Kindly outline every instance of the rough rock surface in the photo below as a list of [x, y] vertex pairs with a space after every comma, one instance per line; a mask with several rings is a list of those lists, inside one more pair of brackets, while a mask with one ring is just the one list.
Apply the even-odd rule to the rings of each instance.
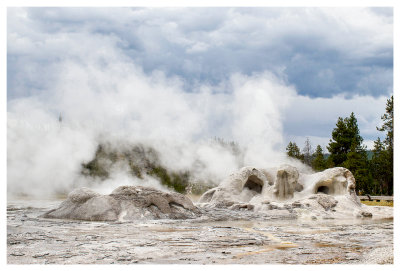
[[365, 262], [367, 264], [393, 264], [394, 260], [394, 254], [393, 247], [388, 246], [390, 247], [384, 247], [376, 248], [364, 256]]
[[295, 190], [299, 192], [303, 189], [303, 186], [298, 182], [299, 176], [299, 174], [296, 168], [288, 165], [286, 165], [278, 170], [276, 176], [277, 174], [277, 176], [274, 187], [274, 195], [277, 199], [284, 200], [293, 198]]
[[108, 195], [101, 195], [87, 188], [82, 188], [72, 191], [64, 202], [59, 207], [44, 214], [44, 218], [58, 218], [97, 221], [131, 221], [143, 219], [182, 219], [207, 217], [212, 220], [233, 220], [246, 219], [262, 220], [268, 217], [295, 218], [301, 218], [309, 220], [318, 220], [355, 217], [360, 218], [393, 218], [393, 208], [362, 205], [355, 192], [355, 180], [351, 172], [344, 168], [331, 168], [319, 173], [309, 174], [301, 173], [294, 167], [285, 164], [279, 168], [271, 169], [258, 169], [251, 167], [245, 167], [230, 176], [218, 186], [204, 193], [195, 207], [189, 198], [181, 194], [172, 192], [166, 193], [153, 188], [134, 186], [121, 186]]
[[57, 208], [47, 212], [42, 216], [45, 218], [54, 218], [73, 219], [95, 221], [115, 221], [136, 220], [145, 218], [148, 219], [161, 219], [165, 218], [174, 219], [196, 218], [199, 213], [198, 207], [194, 206], [190, 199], [181, 194], [173, 192], [168, 193], [162, 192], [153, 188], [137, 186], [120, 186], [113, 191], [110, 195], [101, 195], [86, 188], [76, 189], [69, 194], [67, 199]]
[[317, 195], [317, 202], [326, 210], [330, 210], [337, 205], [338, 201], [331, 196], [322, 194], [318, 194], [320, 195]]
[[393, 218], [393, 209], [389, 207], [372, 207], [361, 204], [355, 192], [356, 181], [351, 172], [345, 168], [339, 167], [328, 169], [322, 172], [311, 174], [301, 173], [295, 167], [284, 165], [279, 168], [267, 169], [258, 169], [251, 167], [245, 167], [232, 174], [217, 187], [205, 192], [199, 200], [199, 206], [203, 208], [225, 208], [229, 210], [246, 210], [261, 213], [271, 213], [271, 210], [286, 210], [293, 216], [314, 219], [327, 219], [351, 217], [368, 218]]
[[[175, 264], [332, 264], [363, 264], [367, 263], [382, 264], [393, 264], [393, 251], [394, 235], [393, 220], [355, 219], [311, 221], [264, 217], [256, 220], [249, 216], [258, 213], [249, 211], [237, 211], [243, 215], [241, 220], [215, 220], [219, 217], [226, 218], [225, 213], [234, 212], [228, 209], [209, 209], [209, 214], [214, 214], [212, 220], [205, 217], [201, 219], [128, 221], [124, 222], [112, 221], [98, 222], [58, 219], [41, 219], [38, 215], [60, 204], [60, 200], [30, 200], [25, 198], [21, 200], [7, 200], [7, 264]], [[277, 211], [287, 211], [272, 209], [270, 213]]]

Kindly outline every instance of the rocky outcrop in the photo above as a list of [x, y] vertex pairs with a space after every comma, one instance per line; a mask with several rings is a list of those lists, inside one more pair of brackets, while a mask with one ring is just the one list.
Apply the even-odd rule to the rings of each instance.
[[71, 192], [68, 197], [58, 208], [45, 213], [42, 217], [47, 218], [54, 218], [73, 219], [95, 221], [119, 221], [147, 219], [181, 219], [194, 218], [198, 216], [199, 212], [198, 208], [185, 196], [174, 192], [166, 193], [153, 188], [137, 186], [123, 186], [116, 188], [110, 195], [101, 195], [86, 188], [77, 189]]
[[199, 201], [199, 206], [210, 208], [225, 208], [229, 210], [245, 210], [259, 212], [271, 213], [277, 210], [284, 210], [299, 217], [308, 217], [313, 219], [317, 217], [326, 218], [357, 217], [367, 218], [376, 216], [381, 217], [390, 217], [393, 213], [388, 209], [382, 209], [371, 211], [371, 208], [362, 204], [355, 193], [355, 179], [351, 172], [345, 168], [340, 167], [328, 169], [322, 172], [309, 174], [300, 172], [293, 166], [284, 165], [278, 168], [268, 169], [258, 169], [250, 167], [245, 167], [232, 174], [217, 187], [210, 190], [203, 194]]
[[[250, 167], [244, 167], [237, 172], [232, 174], [217, 187], [210, 190], [203, 194], [200, 200], [201, 203], [224, 202], [241, 202], [260, 203], [266, 200], [281, 202], [291, 200], [296, 200], [316, 194], [324, 194], [334, 196], [344, 195], [355, 196], [355, 180], [350, 171], [344, 168], [336, 168], [328, 169], [322, 172], [311, 174], [300, 173], [295, 167], [288, 165], [284, 165], [274, 169], [258, 169]], [[353, 198], [357, 202], [357, 196]]]
[[300, 172], [294, 167], [288, 165], [284, 165], [278, 168], [270, 169], [258, 169], [251, 167], [245, 167], [232, 174], [218, 186], [203, 194], [195, 206], [189, 198], [181, 194], [173, 192], [166, 193], [153, 188], [137, 186], [123, 186], [116, 188], [110, 195], [101, 195], [87, 188], [76, 189], [69, 194], [67, 199], [57, 208], [45, 213], [42, 217], [49, 218], [76, 219], [94, 221], [132, 221], [146, 219], [206, 219], [221, 220], [244, 219], [262, 219], [266, 217], [324, 219], [357, 217], [362, 218], [393, 218], [392, 208], [362, 205], [355, 192], [355, 179], [351, 172], [344, 168], [332, 168], [318, 173], [308, 174]]
[[274, 195], [276, 198], [280, 200], [284, 200], [293, 198], [295, 190], [299, 193], [303, 188], [303, 186], [298, 182], [299, 178], [299, 174], [296, 168], [288, 165], [281, 167], [277, 172], [277, 177], [274, 186]]

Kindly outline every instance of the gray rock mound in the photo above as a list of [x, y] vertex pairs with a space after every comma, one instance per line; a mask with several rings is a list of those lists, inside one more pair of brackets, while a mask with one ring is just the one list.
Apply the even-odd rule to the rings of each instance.
[[69, 194], [67, 199], [56, 209], [51, 210], [43, 215], [44, 218], [73, 219], [95, 221], [128, 221], [146, 219], [181, 219], [196, 218], [200, 213], [199, 209], [192, 203], [190, 199], [183, 195], [175, 192], [166, 193], [153, 188], [137, 186], [120, 186], [108, 195], [101, 195], [87, 188], [80, 188], [73, 191]]

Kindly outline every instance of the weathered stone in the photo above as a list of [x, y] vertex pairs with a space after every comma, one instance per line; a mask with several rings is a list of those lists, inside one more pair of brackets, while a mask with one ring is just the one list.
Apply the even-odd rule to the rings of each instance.
[[241, 210], [245, 209], [250, 210], [254, 210], [254, 205], [250, 204], [243, 203], [240, 203], [232, 205], [229, 209], [234, 210]]
[[[239, 207], [245, 204], [251, 204], [254, 208], [255, 212], [271, 212], [275, 210], [286, 210], [293, 214], [310, 218], [311, 216], [328, 217], [333, 217], [335, 218], [348, 216], [368, 217], [367, 213], [371, 213], [369, 207], [361, 204], [355, 192], [355, 181], [354, 177], [350, 171], [341, 167], [331, 168], [321, 172], [309, 174], [305, 172], [301, 172], [293, 166], [283, 165], [281, 167], [269, 169], [258, 169], [251, 167], [245, 167], [232, 174], [217, 187], [210, 190], [203, 194], [199, 202], [200, 207], [211, 207], [226, 208], [232, 210], [249, 210], [251, 209]], [[386, 216], [385, 211], [376, 210]], [[361, 215], [364, 210], [366, 215]]]
[[361, 210], [357, 212], [356, 216], [359, 217], [363, 218], [364, 217], [369, 218], [373, 216], [371, 212]]
[[337, 205], [338, 201], [332, 196], [321, 194], [317, 196], [317, 201], [326, 211], [329, 210]]
[[93, 191], [85, 187], [81, 187], [83, 188], [76, 189], [69, 193], [68, 197], [72, 202], [81, 203], [86, 202], [87, 200], [100, 195], [100, 194]]
[[361, 214], [363, 217], [372, 217], [372, 213], [364, 211], [362, 211]]
[[292, 205], [293, 208], [300, 208], [304, 206], [299, 202], [293, 202]]
[[109, 195], [101, 195], [86, 188], [77, 189], [70, 193], [67, 199], [59, 207], [44, 214], [43, 217], [48, 218], [59, 218], [100, 221], [135, 220], [144, 218], [155, 219], [161, 218], [180, 219], [193, 218], [197, 217], [200, 213], [197, 207], [193, 205], [189, 198], [181, 194], [173, 192], [168, 193], [152, 188], [137, 186], [121, 186], [116, 189]]
[[293, 198], [294, 192], [298, 190], [301, 191], [302, 189], [302, 185], [298, 184], [299, 174], [296, 168], [287, 165], [282, 167], [277, 171], [277, 177], [274, 188], [274, 194], [276, 198], [280, 200], [284, 200]]

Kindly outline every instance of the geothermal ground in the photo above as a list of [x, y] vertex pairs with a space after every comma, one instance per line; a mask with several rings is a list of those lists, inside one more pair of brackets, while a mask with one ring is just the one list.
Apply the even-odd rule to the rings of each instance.
[[[95, 222], [37, 218], [44, 213], [58, 206], [62, 200], [14, 200], [7, 203], [7, 260], [9, 264], [164, 264], [290, 264], [333, 264], [393, 263], [393, 219], [378, 220], [369, 218], [341, 220], [336, 219], [310, 220], [300, 220], [278, 212], [273, 215], [258, 217], [253, 214], [249, 217], [247, 211], [232, 212], [227, 210], [210, 209], [201, 218], [185, 220], [152, 220], [132, 222]], [[232, 219], [222, 220], [229, 215]]]

